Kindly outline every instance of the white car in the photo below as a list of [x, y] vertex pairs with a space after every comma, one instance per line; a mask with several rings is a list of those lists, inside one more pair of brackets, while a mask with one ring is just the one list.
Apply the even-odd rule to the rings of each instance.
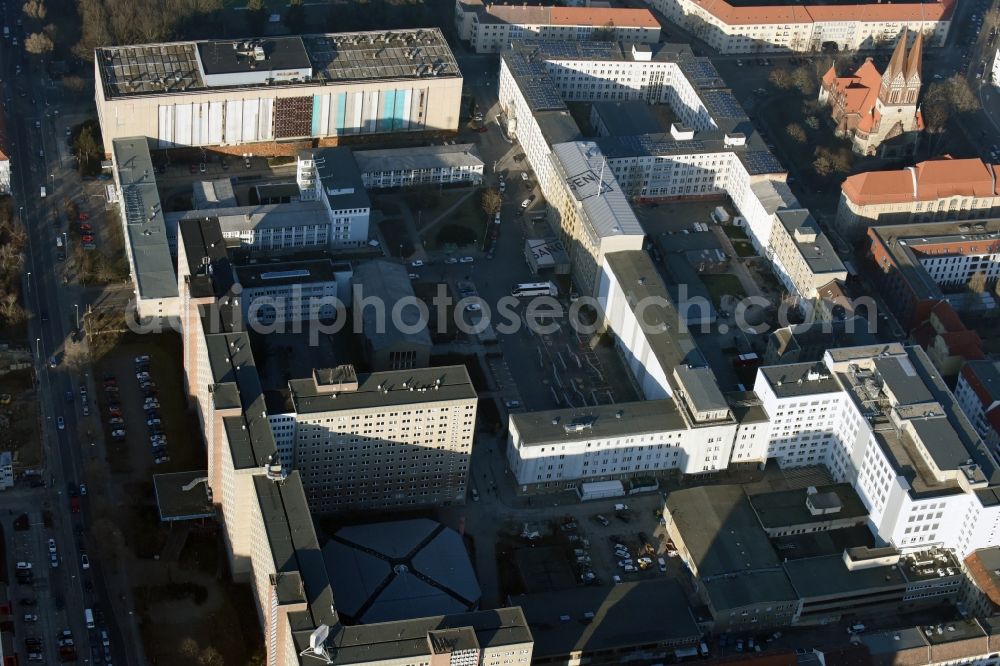
[[87, 488], [86, 484], [81, 483], [79, 487], [79, 491], [81, 496], [83, 496], [87, 495]]
[[411, 263], [411, 267], [415, 268], [419, 268], [424, 266], [424, 262], [421, 260], [416, 260], [412, 262]]
[[529, 180], [529, 176], [527, 172], [521, 172], [521, 177], [522, 181], [526, 182]]
[[89, 558], [87, 554], [81, 554], [81, 565], [83, 570], [90, 570], [90, 563]]
[[34, 614], [24, 614], [23, 618], [24, 622], [37, 622], [38, 620], [38, 616]]
[[467, 263], [473, 263], [475, 259], [471, 256], [464, 256], [459, 259], [459, 262], [464, 264]]
[[521, 206], [524, 210], [525, 209], [531, 204], [531, 199], [526, 199], [522, 201]]
[[60, 431], [65, 429], [65, 423], [64, 419], [62, 416], [58, 417], [57, 418], [57, 427]]
[[59, 564], [58, 556], [54, 553], [50, 554], [50, 564], [52, 568], [58, 568]]
[[459, 260], [453, 257], [449, 257], [444, 260], [444, 264], [451, 265], [457, 264]]
[[56, 541], [50, 537], [48, 540], [48, 551], [51, 555], [57, 552]]

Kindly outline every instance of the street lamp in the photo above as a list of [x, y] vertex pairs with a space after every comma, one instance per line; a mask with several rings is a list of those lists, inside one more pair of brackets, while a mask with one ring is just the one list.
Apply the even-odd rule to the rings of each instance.
[[41, 338], [37, 336], [36, 341], [36, 357], [41, 358], [41, 354], [40, 349]]
[[74, 304], [75, 311], [76, 315], [76, 328], [78, 331], [80, 327], [79, 316], [79, 306], [78, 304]]
[[29, 271], [27, 272], [26, 273], [26, 289], [29, 294], [30, 292], [31, 276], [31, 272]]

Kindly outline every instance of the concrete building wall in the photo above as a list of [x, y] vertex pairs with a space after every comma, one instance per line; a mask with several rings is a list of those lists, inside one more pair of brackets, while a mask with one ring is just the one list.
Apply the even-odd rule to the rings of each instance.
[[928, 35], [927, 44], [931, 47], [944, 45], [950, 26], [950, 18], [925, 20], [904, 18], [883, 20], [866, 20], [850, 15], [851, 7], [844, 7], [845, 15], [834, 20], [814, 19], [808, 14], [808, 6], [798, 13], [801, 18], [786, 22], [770, 21], [728, 23], [711, 12], [708, 5], [703, 5], [691, 0], [649, 0], [649, 4], [666, 15], [669, 20], [693, 32], [711, 46], [725, 54], [820, 51], [826, 41], [836, 43], [840, 50], [864, 49], [898, 36], [904, 27], [912, 31], [923, 31]]
[[[194, 146], [241, 146], [257, 155], [288, 154], [275, 144], [273, 110], [276, 99], [307, 98], [314, 101], [329, 96], [347, 95], [352, 99], [379, 100], [384, 92], [407, 90], [411, 97], [423, 95], [426, 100], [423, 118], [404, 131], [397, 128], [392, 132], [457, 131], [463, 79], [455, 77], [411, 79], [349, 83], [334, 83], [323, 86], [285, 84], [274, 87], [223, 88], [159, 94], [145, 94], [105, 99], [101, 85], [97, 86], [96, 100], [106, 152], [110, 154], [113, 139], [132, 136], [148, 136], [154, 148], [180, 148]], [[372, 122], [344, 129], [340, 134], [334, 127], [322, 135], [285, 138], [307, 142], [385, 132]], [[201, 115], [223, 113], [222, 132], [194, 133], [190, 131], [190, 119]], [[95, 65], [95, 73], [100, 81], [100, 73]]]
[[407, 406], [392, 406], [297, 415], [295, 459], [311, 509], [319, 513], [355, 509], [384, 509], [463, 503], [476, 418], [476, 399], [447, 401], [429, 401]]

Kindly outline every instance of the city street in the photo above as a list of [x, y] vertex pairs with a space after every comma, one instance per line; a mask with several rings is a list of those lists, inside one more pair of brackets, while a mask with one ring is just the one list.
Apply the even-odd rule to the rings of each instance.
[[[87, 497], [82, 497], [82, 512], [71, 513], [67, 492], [86, 482], [83, 471], [88, 461], [104, 462], [103, 438], [95, 409], [85, 418], [81, 411], [80, 386], [87, 386], [90, 397], [96, 395], [92, 377], [68, 370], [59, 360], [70, 342], [70, 334], [100, 290], [80, 288], [71, 281], [63, 285], [65, 264], [57, 260], [55, 238], [67, 230], [62, 205], [68, 199], [78, 200], [81, 209], [94, 208], [75, 169], [75, 161], [65, 139], [67, 127], [85, 117], [92, 104], [84, 95], [75, 100], [65, 95], [61, 85], [50, 80], [37, 57], [27, 55], [10, 40], [2, 40], [2, 60], [9, 149], [11, 153], [13, 208], [28, 232], [24, 287], [29, 317], [29, 343], [35, 352], [42, 412], [42, 443], [46, 488], [7, 490], [5, 524], [22, 512], [28, 512], [30, 529], [24, 533], [8, 528], [8, 571], [19, 558], [29, 558], [35, 571], [34, 588], [17, 585], [13, 597], [38, 597], [38, 622], [26, 627], [21, 613], [16, 616], [16, 639], [21, 651], [25, 635], [39, 636], [46, 663], [57, 663], [56, 633], [70, 628], [81, 663], [144, 663], [136, 629], [129, 621], [126, 639], [119, 630], [119, 620], [130, 618], [128, 605], [120, 602], [127, 590], [119, 580], [113, 592], [106, 585], [106, 570], [91, 551], [89, 571], [82, 570], [80, 545], [85, 541], [90, 519]], [[5, 21], [23, 45], [25, 30], [20, 25], [20, 4], [6, 3]], [[50, 567], [47, 540], [54, 537], [58, 547], [59, 568]], [[87, 632], [83, 609], [93, 608], [98, 621], [94, 630]], [[105, 654], [98, 631], [103, 628], [109, 629], [111, 651]], [[42, 508], [51, 511], [52, 528], [43, 525]], [[63, 399], [65, 394], [73, 395], [72, 405]]]

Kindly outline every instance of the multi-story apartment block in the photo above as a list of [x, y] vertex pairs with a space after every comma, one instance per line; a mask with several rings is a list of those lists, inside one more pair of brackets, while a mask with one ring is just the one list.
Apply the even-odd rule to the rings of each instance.
[[959, 291], [977, 274], [981, 274], [989, 285], [1000, 279], [1000, 219], [975, 219], [961, 222], [932, 222], [870, 227], [867, 231], [868, 248], [867, 257], [876, 276], [876, 282], [890, 307], [903, 325], [912, 328], [922, 323], [939, 303], [946, 301], [956, 312], [981, 307], [981, 300], [968, 297]]
[[[463, 394], [461, 408], [447, 405], [456, 385], [448, 378], [460, 373], [469, 386], [465, 368], [444, 368], [427, 378], [417, 373], [379, 379], [370, 388], [345, 368], [335, 372], [319, 370], [307, 381], [321, 384], [310, 392], [302, 387], [297, 398], [307, 424], [298, 432], [298, 415], [268, 416], [262, 381], [245, 331], [240, 326], [240, 306], [233, 294], [234, 276], [218, 224], [182, 223], [178, 239], [181, 260], [178, 278], [185, 383], [203, 430], [207, 449], [209, 489], [222, 523], [225, 547], [235, 579], [249, 581], [264, 638], [267, 664], [297, 666], [315, 663], [317, 656], [329, 664], [391, 666], [407, 663], [459, 663], [479, 666], [530, 665], [534, 639], [521, 611], [515, 608], [347, 627], [340, 622], [323, 552], [320, 548], [301, 475], [325, 462], [316, 445], [330, 438], [331, 423], [343, 428], [338, 419], [360, 423], [367, 408], [350, 413], [356, 392], [385, 402], [384, 419], [392, 420], [388, 405], [394, 402], [400, 410], [422, 412], [390, 423], [388, 435], [412, 442], [412, 449], [431, 456], [417, 461], [395, 459], [382, 470], [392, 475], [397, 464], [406, 463], [410, 477], [441, 466], [436, 461], [459, 446], [470, 446], [476, 393]], [[362, 452], [345, 464], [373, 474], [379, 453], [368, 454], [367, 448], [380, 446], [374, 431], [387, 432], [381, 423], [372, 422], [353, 438], [344, 437], [348, 447]], [[464, 479], [450, 478], [427, 471], [448, 493], [464, 493]], [[332, 398], [336, 391], [346, 410], [309, 411]], [[418, 444], [413, 420], [424, 420]], [[369, 443], [356, 446], [347, 440], [363, 438]], [[458, 422], [469, 427], [452, 436]], [[338, 472], [324, 469], [324, 475], [336, 476]], [[289, 468], [298, 463], [303, 471]]]
[[295, 416], [294, 467], [300, 470], [310, 508], [319, 512], [445, 505], [464, 502], [476, 416], [477, 396], [464, 366], [456, 366], [381, 372], [357, 375], [351, 365], [314, 370], [312, 377], [288, 382]]
[[823, 77], [819, 94], [819, 101], [830, 105], [837, 135], [850, 138], [854, 151], [866, 155], [897, 156], [911, 154], [916, 146], [918, 133], [924, 128], [918, 105], [921, 87], [923, 33], [916, 34], [912, 49], [906, 54], [908, 31], [904, 28], [891, 59], [884, 73], [879, 74], [870, 57], [851, 76], [838, 76], [834, 64]]
[[460, 38], [470, 44], [476, 53], [497, 53], [508, 46], [512, 40], [527, 39], [549, 39], [590, 41], [598, 39], [653, 44], [660, 40], [661, 25], [649, 9], [594, 7], [568, 7], [488, 4], [480, 0], [455, 0], [455, 24]]
[[6, 117], [6, 112], [0, 108], [0, 194], [10, 194], [11, 190], [11, 177], [10, 144], [7, 128]]
[[[629, 200], [729, 196], [747, 222], [748, 233], [757, 251], [764, 254], [769, 246], [775, 212], [783, 208], [801, 208], [784, 182], [785, 172], [757, 134], [740, 105], [708, 60], [695, 57], [688, 46], [671, 44], [619, 46], [609, 42], [520, 41], [502, 53], [499, 98], [508, 131], [517, 136], [549, 202], [557, 213], [579, 291], [593, 293], [604, 253], [638, 248], [644, 231], [627, 208]], [[629, 134], [642, 123], [601, 123], [604, 135], [591, 142], [580, 141], [581, 132], [569, 113], [564, 101], [607, 102], [642, 102], [668, 105], [678, 120], [666, 133]], [[586, 199], [598, 193], [597, 178], [604, 179], [601, 189], [617, 214], [603, 224], [599, 212]], [[587, 165], [563, 163], [582, 153]], [[614, 127], [626, 134], [612, 135]]]
[[669, 398], [639, 402], [612, 404], [583, 409], [566, 409], [515, 414], [510, 417], [507, 454], [509, 466], [517, 482], [519, 492], [558, 491], [576, 488], [582, 482], [656, 476], [672, 471], [688, 474], [699, 474], [716, 471], [727, 466], [737, 424], [726, 406], [725, 416], [706, 423], [695, 423], [688, 411]]
[[990, 80], [995, 87], [1000, 87], [1000, 49], [996, 50], [991, 66]]
[[933, 2], [912, 1], [889, 4], [868, 0], [830, 4], [819, 2], [788, 4], [762, 2], [740, 3], [723, 0], [650, 0], [650, 5], [665, 14], [669, 20], [685, 28], [724, 54], [783, 52], [816, 52], [826, 48], [841, 50], [870, 49], [891, 42], [905, 29], [926, 35], [929, 46], [942, 46], [948, 36], [955, 0], [937, 0]]
[[805, 209], [792, 210], [779, 210], [774, 215], [774, 225], [770, 237], [769, 257], [775, 273], [789, 292], [805, 299], [812, 300], [816, 299], [821, 288], [833, 281], [847, 279], [847, 270], [809, 211]]
[[869, 172], [852, 175], [845, 179], [837, 211], [836, 223], [842, 234], [854, 238], [860, 238], [869, 226], [950, 220], [957, 221], [1000, 216], [1000, 165], [987, 164], [978, 158], [958, 159], [944, 157], [919, 163], [914, 166], [898, 170]]
[[426, 29], [272, 37], [250, 41], [224, 40], [104, 47], [95, 51], [96, 103], [106, 150], [110, 154], [114, 139], [144, 135], [158, 148], [212, 146], [238, 154], [287, 154], [316, 142], [336, 142], [350, 136], [405, 132], [454, 131], [458, 126], [462, 81], [460, 69], [439, 29]]
[[482, 182], [484, 165], [475, 144], [446, 144], [428, 146], [378, 150], [355, 151], [354, 156], [364, 187], [371, 189], [406, 187], [425, 185], [478, 184]]
[[959, 405], [977, 432], [996, 454], [1000, 455], [1000, 364], [995, 360], [971, 360], [965, 363], [959, 373], [955, 393], [955, 397]]
[[794, 364], [760, 368], [754, 389], [770, 418], [768, 435], [760, 441], [767, 449], [756, 452], [757, 460], [775, 457], [782, 466], [824, 464], [838, 482], [851, 482], [869, 510], [869, 526], [880, 539], [905, 551], [932, 546], [953, 549], [962, 556], [996, 540], [1000, 509], [993, 494], [999, 478], [995, 458], [976, 433], [922, 349], [894, 344], [829, 350], [820, 364]]

